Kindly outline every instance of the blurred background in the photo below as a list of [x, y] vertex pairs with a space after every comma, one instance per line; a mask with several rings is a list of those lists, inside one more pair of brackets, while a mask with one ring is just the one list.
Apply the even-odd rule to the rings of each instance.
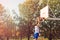
[[[60, 18], [60, 1], [58, 0], [0, 0], [0, 40], [33, 40], [34, 27], [36, 23], [37, 19], [36, 21], [37, 17], [41, 16], [40, 15], [40, 10], [48, 4], [49, 6], [49, 17], [52, 18]], [[60, 40], [60, 20], [45, 20], [41, 22], [40, 25], [40, 35], [38, 40], [49, 40], [51, 36], [52, 40]]]

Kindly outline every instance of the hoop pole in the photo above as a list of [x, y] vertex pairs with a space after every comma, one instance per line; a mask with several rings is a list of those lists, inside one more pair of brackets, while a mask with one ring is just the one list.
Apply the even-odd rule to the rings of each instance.
[[47, 20], [60, 20], [60, 18], [47, 18]]

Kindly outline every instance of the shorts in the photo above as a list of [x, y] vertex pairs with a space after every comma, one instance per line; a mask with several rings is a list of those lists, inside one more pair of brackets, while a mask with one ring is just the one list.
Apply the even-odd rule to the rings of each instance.
[[37, 39], [39, 35], [39, 33], [35, 33], [34, 35], [34, 39], [35, 37]]

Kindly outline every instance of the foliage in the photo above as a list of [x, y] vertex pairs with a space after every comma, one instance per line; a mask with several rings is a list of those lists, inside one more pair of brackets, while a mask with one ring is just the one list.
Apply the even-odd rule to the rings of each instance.
[[[57, 17], [55, 18], [60, 18], [60, 1], [58, 0], [47, 0], [49, 1], [45, 0], [42, 0], [42, 2], [40, 6], [39, 3], [40, 0], [38, 2], [31, 0], [30, 1], [26, 1], [25, 3], [19, 5], [20, 14], [24, 17], [22, 18], [26, 18], [24, 20], [28, 19], [27, 20], [28, 23], [30, 19], [31, 21], [31, 19], [34, 20], [32, 19], [37, 20], [33, 18], [37, 18], [35, 17], [39, 16], [40, 10], [41, 9], [47, 5], [48, 3], [49, 7], [49, 17], [53, 18]], [[53, 31], [54, 29], [55, 34], [53, 32], [51, 33], [55, 35], [56, 34], [57, 37], [58, 33], [57, 35], [57, 30], [60, 31], [59, 29], [60, 27], [58, 26], [60, 26], [59, 22], [60, 24], [59, 20], [46, 20], [40, 24], [43, 24], [41, 25], [42, 27], [40, 28], [45, 30], [43, 31], [49, 34], [51, 30]], [[34, 22], [35, 24], [35, 21]], [[32, 23], [33, 23], [33, 22], [32, 21]]]
[[[26, 34], [28, 34], [27, 36], [30, 35], [30, 33], [32, 33], [32, 30], [33, 30], [33, 26], [35, 23], [32, 22], [35, 22], [35, 20], [34, 20], [34, 12], [36, 14], [38, 11], [37, 11], [38, 9], [37, 8], [38, 8], [38, 5], [37, 2], [31, 0], [30, 1], [26, 1], [24, 4], [19, 4], [19, 10], [22, 17], [22, 20], [20, 20], [23, 23], [23, 25], [26, 29], [27, 30]], [[25, 26], [25, 25], [27, 25]], [[24, 29], [24, 28], [23, 28]], [[25, 30], [24, 30], [25, 31]]]
[[[16, 31], [15, 28], [16, 25], [14, 24], [11, 17], [9, 13], [10, 13], [7, 9], [3, 8], [5, 7], [1, 5], [3, 4], [0, 4], [0, 37], [11, 37], [13, 33], [12, 34], [12, 30], [15, 32]], [[1, 10], [2, 7], [3, 10]]]
[[[60, 6], [60, 1], [59, 0], [49, 0], [49, 2], [45, 0], [43, 2], [42, 5], [39, 6], [42, 8], [42, 7], [45, 7], [47, 5], [47, 2], [48, 2], [48, 5], [49, 5], [49, 15], [51, 18], [60, 18], [60, 7], [59, 6]], [[57, 33], [57, 31], [60, 31], [59, 29], [60, 27], [59, 26], [60, 24], [59, 24], [60, 22], [59, 22], [60, 20], [45, 20], [42, 24], [43, 28], [45, 28], [44, 30], [47, 29], [47, 33], [48, 33], [48, 31], [51, 31], [53, 35], [55, 35], [54, 37], [56, 37], [59, 38], [58, 34], [59, 35], [59, 32]], [[53, 33], [52, 31], [54, 31]], [[56, 34], [56, 35], [55, 34]]]

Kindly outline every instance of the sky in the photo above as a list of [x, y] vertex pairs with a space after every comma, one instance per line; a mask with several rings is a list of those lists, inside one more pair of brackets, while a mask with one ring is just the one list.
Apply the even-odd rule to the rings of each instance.
[[[2, 4], [5, 8], [10, 10], [10, 14], [13, 19], [13, 15], [14, 16], [12, 11], [14, 8], [15, 12], [19, 15], [17, 16], [20, 16], [19, 13], [18, 5], [23, 3], [25, 0], [0, 0], [0, 4]], [[16, 23], [17, 23], [17, 22], [16, 21]], [[19, 22], [18, 21], [18, 23], [19, 23]]]
[[21, 3], [22, 3], [26, 0], [0, 0], [0, 4], [2, 4], [5, 8], [9, 8], [10, 12], [13, 8], [17, 13], [19, 13], [18, 4]]

